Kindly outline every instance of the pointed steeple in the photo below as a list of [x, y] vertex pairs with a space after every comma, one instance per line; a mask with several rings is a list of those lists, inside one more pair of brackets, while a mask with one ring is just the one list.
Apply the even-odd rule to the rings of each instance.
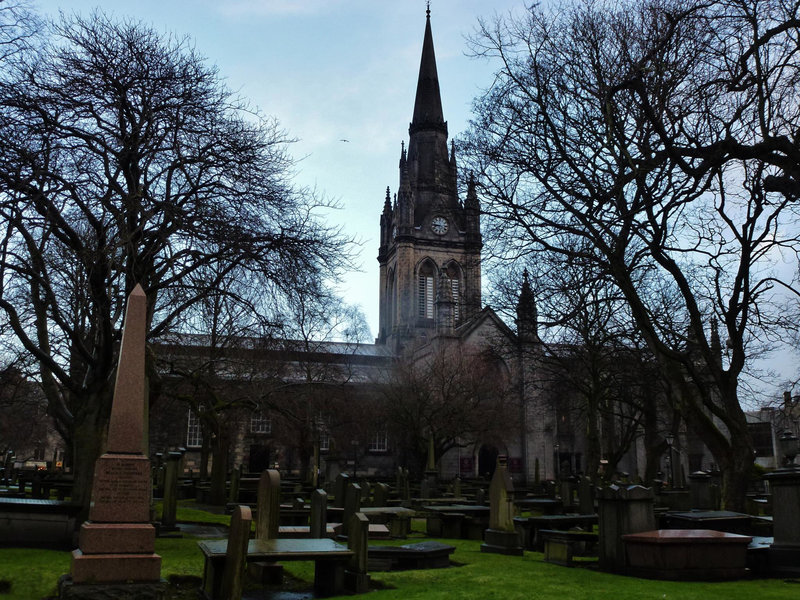
[[533, 342], [538, 341], [538, 313], [533, 292], [529, 280], [529, 275], [526, 268], [523, 272], [523, 281], [520, 292], [517, 307], [517, 332], [521, 342]]
[[426, 10], [426, 25], [413, 116], [410, 128], [410, 133], [420, 130], [429, 129], [440, 130], [447, 134], [447, 126], [444, 120], [431, 26], [430, 19], [430, 7]]
[[392, 211], [391, 202], [390, 189], [387, 185], [383, 213], [385, 215], [390, 215]]

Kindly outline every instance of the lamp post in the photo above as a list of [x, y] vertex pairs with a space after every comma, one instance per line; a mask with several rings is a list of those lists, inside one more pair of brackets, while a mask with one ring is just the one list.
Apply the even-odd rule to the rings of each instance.
[[357, 469], [357, 461], [359, 441], [355, 439], [351, 440], [351, 445], [353, 449], [353, 454], [354, 458], [353, 463], [353, 478], [356, 479]]
[[793, 467], [795, 458], [798, 453], [798, 438], [791, 430], [785, 430], [779, 438], [779, 451], [783, 462], [782, 466], [787, 467]]
[[673, 448], [674, 436], [670, 433], [665, 436], [665, 440], [668, 446], [668, 453], [666, 461], [667, 463], [667, 467], [668, 481], [670, 488], [674, 488], [674, 474], [673, 455], [672, 450]]

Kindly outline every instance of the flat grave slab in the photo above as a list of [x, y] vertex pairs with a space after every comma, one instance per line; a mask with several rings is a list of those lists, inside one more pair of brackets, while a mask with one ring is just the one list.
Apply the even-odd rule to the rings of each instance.
[[384, 571], [445, 568], [450, 566], [450, 555], [455, 551], [455, 547], [435, 541], [428, 541], [419, 543], [396, 546], [370, 546], [368, 550], [369, 571]]
[[647, 578], [674, 580], [706, 580], [737, 579], [746, 576], [747, 550], [752, 541], [752, 537], [706, 529], [664, 529], [624, 535], [622, 536], [628, 560], [629, 574]]

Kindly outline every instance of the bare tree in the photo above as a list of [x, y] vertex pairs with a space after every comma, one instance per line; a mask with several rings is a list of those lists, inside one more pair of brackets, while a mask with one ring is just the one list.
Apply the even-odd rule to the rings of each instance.
[[124, 299], [137, 282], [147, 293], [150, 336], [170, 330], [196, 302], [217, 292], [233, 273], [269, 294], [288, 294], [302, 275], [306, 278], [333, 276], [349, 261], [343, 237], [318, 219], [316, 209], [329, 207], [311, 192], [292, 186], [293, 164], [286, 150], [290, 141], [274, 120], [262, 116], [233, 95], [185, 39], [173, 39], [135, 22], [118, 23], [98, 12], [89, 17], [68, 17], [48, 27], [48, 43], [14, 57], [0, 81], [0, 207], [3, 225], [0, 270], [3, 283], [0, 310], [21, 347], [38, 361], [40, 379], [52, 413], [72, 445], [76, 501], [88, 506], [93, 461], [100, 454], [109, 413]]
[[[464, 146], [472, 168], [480, 175], [491, 223], [485, 237], [499, 236], [499, 253], [510, 259], [550, 252], [581, 261], [613, 282], [661, 371], [685, 420], [709, 448], [723, 472], [724, 502], [730, 509], [742, 508], [753, 447], [740, 400], [740, 380], [749, 360], [788, 330], [783, 292], [796, 293], [793, 277], [773, 268], [776, 256], [787, 253], [794, 261], [798, 247], [795, 197], [798, 149], [797, 7], [776, 0], [703, 3], [687, 0], [655, 0], [614, 5], [578, 2], [551, 14], [533, 6], [524, 19], [484, 23], [472, 46], [477, 54], [497, 59], [499, 66], [493, 86], [476, 103], [476, 117]], [[708, 330], [714, 317], [721, 322], [728, 350], [724, 359]]]
[[381, 412], [400, 458], [416, 476], [422, 476], [431, 443], [431, 436], [436, 461], [450, 449], [474, 445], [476, 441], [491, 442], [501, 446], [508, 437], [508, 416], [513, 406], [512, 380], [504, 361], [489, 347], [482, 349], [444, 345], [421, 357], [398, 359], [382, 386]]

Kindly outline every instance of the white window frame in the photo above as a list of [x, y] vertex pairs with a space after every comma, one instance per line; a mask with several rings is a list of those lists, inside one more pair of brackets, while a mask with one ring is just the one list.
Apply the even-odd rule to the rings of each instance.
[[192, 448], [201, 447], [203, 440], [201, 424], [199, 419], [195, 413], [190, 409], [188, 412], [186, 440], [186, 448]]
[[378, 452], [383, 453], [388, 452], [388, 433], [384, 430], [376, 432], [370, 440], [368, 444], [368, 451], [373, 452]]
[[251, 414], [250, 423], [250, 432], [256, 434], [271, 434], [271, 429], [272, 423], [271, 418], [265, 415], [263, 411], [259, 410], [260, 411], [255, 411]]

